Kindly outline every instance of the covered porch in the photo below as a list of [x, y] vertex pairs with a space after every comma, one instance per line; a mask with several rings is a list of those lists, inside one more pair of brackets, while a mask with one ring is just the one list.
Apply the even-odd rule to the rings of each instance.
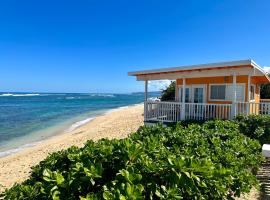
[[[176, 122], [180, 120], [196, 120], [219, 119], [233, 119], [236, 115], [261, 114], [270, 114], [270, 101], [266, 100], [260, 99], [260, 85], [264, 83], [270, 83], [269, 79], [265, 72], [252, 60], [245, 60], [229, 62], [206, 64], [154, 70], [149, 70], [137, 72], [130, 72], [129, 75], [135, 75], [139, 81], [144, 81], [145, 85], [144, 118], [145, 122]], [[172, 101], [155, 101], [148, 98], [148, 80], [162, 80], [164, 79], [176, 81], [175, 92], [175, 99]]]

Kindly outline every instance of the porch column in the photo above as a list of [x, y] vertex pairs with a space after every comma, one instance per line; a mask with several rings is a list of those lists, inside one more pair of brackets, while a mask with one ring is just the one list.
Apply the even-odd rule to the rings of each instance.
[[145, 101], [147, 101], [148, 97], [148, 80], [145, 80]]
[[249, 106], [250, 99], [250, 94], [251, 96], [250, 92], [251, 82], [251, 77], [252, 76], [248, 75], [248, 79], [247, 92], [247, 98], [246, 102], [248, 102], [246, 105], [247, 114], [250, 114], [250, 104]]
[[185, 89], [186, 85], [186, 80], [187, 79], [183, 78], [182, 91], [182, 100], [181, 109], [182, 107], [181, 112], [181, 120], [185, 120], [185, 91], [186, 87]]
[[175, 81], [175, 101], [179, 101], [178, 98], [179, 94], [178, 93], [177, 81]]
[[237, 90], [236, 77], [236, 73], [233, 73], [233, 90], [232, 105], [232, 118], [234, 118], [237, 114], [237, 92], [236, 88]]
[[252, 76], [248, 75], [248, 87], [247, 85], [248, 89], [248, 93], [247, 102], [251, 101], [250, 100], [250, 93], [251, 81], [251, 77]]
[[148, 80], [145, 80], [145, 92], [144, 107], [144, 121], [148, 120], [147, 119], [147, 110], [148, 110], [147, 106], [148, 92]]

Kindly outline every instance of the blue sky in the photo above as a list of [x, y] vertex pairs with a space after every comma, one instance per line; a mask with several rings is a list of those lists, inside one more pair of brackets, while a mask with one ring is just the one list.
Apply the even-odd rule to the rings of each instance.
[[143, 84], [136, 81], [134, 77], [127, 77], [128, 71], [222, 61], [252, 58], [262, 66], [270, 65], [270, 11], [270, 2], [266, 0], [257, 1], [253, 0], [194, 1], [168, 0], [81, 0], [74, 1], [64, 0], [24, 0], [9, 0], [0, 2], [0, 91], [47, 92], [126, 92], [143, 91]]

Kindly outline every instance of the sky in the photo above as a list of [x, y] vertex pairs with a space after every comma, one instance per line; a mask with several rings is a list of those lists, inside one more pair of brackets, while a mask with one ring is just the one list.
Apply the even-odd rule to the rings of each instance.
[[[99, 92], [113, 93], [136, 92], [144, 90], [143, 82], [139, 82], [133, 77], [127, 76], [127, 72], [131, 71], [196, 64], [243, 59], [254, 59], [260, 66], [270, 66], [270, 1], [266, 0], [206, 0], [202, 1], [186, 0], [73, 0], [68, 0], [9, 0], [0, 2], [0, 92]], [[158, 89], [158, 84], [152, 84], [152, 90]]]

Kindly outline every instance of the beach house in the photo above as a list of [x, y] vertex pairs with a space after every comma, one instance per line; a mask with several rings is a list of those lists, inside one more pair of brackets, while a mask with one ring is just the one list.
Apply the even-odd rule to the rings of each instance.
[[[216, 119], [231, 119], [240, 114], [246, 115], [249, 114], [270, 114], [270, 101], [260, 98], [260, 85], [270, 83], [270, 79], [264, 70], [252, 60], [239, 60], [236, 61], [213, 63], [167, 68], [129, 72], [128, 75], [132, 76], [136, 76], [137, 80], [145, 82], [145, 91], [144, 114], [145, 122], [175, 122], [181, 120], [192, 119], [197, 120]], [[175, 101], [155, 101], [148, 99], [148, 82], [154, 80], [176, 80], [175, 97]]]

